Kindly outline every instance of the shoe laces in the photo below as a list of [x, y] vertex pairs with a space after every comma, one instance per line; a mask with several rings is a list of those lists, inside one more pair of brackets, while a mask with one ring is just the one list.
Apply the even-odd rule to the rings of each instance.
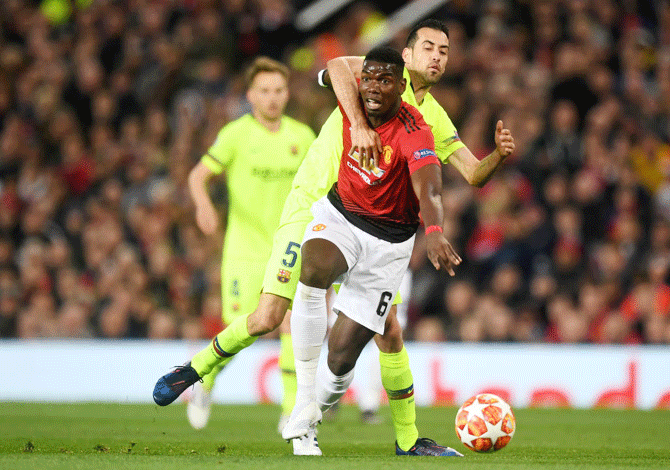
[[437, 444], [437, 442], [432, 439], [428, 438], [418, 438], [416, 444], [414, 445], [421, 445], [425, 447], [442, 447]]
[[[188, 367], [192, 368], [189, 361], [189, 363], [182, 365], [173, 366], [174, 370], [175, 368], [174, 372], [179, 372], [179, 371], [187, 368]], [[204, 379], [198, 375], [200, 377], [199, 378], [198, 382], [203, 383], [204, 383]], [[197, 375], [197, 370], [196, 373]]]

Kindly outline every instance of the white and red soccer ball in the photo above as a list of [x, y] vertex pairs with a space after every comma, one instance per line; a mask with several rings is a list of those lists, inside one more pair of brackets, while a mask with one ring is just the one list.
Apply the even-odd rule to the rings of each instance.
[[470, 449], [477, 452], [491, 452], [499, 450], [506, 446], [514, 435], [516, 424], [514, 415], [510, 405], [497, 395], [487, 393], [483, 393], [472, 397], [465, 401], [456, 414], [455, 425], [456, 433], [463, 444]]

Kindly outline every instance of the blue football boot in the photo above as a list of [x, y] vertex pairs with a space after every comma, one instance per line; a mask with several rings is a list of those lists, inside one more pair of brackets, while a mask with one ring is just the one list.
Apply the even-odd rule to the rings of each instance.
[[396, 454], [399, 455], [422, 456], [430, 456], [463, 457], [463, 454], [449, 447], [438, 445], [434, 440], [426, 438], [419, 438], [414, 445], [407, 451], [403, 451], [396, 442]]
[[159, 379], [155, 386], [153, 394], [154, 401], [161, 406], [165, 406], [170, 404], [175, 400], [189, 387], [201, 379], [189, 362], [183, 366], [176, 367], [175, 370], [165, 375]]

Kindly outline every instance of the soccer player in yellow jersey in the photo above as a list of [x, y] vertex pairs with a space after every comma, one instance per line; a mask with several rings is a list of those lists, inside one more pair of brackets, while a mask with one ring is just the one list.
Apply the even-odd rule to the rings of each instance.
[[[306, 226], [312, 219], [311, 204], [326, 194], [336, 180], [343, 148], [341, 112], [337, 108], [327, 120], [309, 150], [295, 177], [284, 207], [265, 274], [262, 293], [255, 311], [246, 318], [239, 318], [213, 339], [212, 343], [194, 356], [190, 364], [179, 367], [159, 379], [154, 390], [154, 400], [160, 405], [168, 405], [202, 376], [254, 342], [256, 338], [279, 327], [294, 297], [300, 272], [300, 247]], [[480, 161], [463, 144], [446, 112], [429, 93], [430, 87], [438, 82], [444, 73], [448, 58], [449, 40], [447, 27], [438, 20], [423, 20], [410, 31], [403, 54], [407, 87], [401, 98], [419, 109], [427, 123], [432, 126], [437, 154], [442, 162], [453, 164], [470, 184], [481, 187], [488, 181], [497, 168], [514, 149], [513, 137], [499, 122], [495, 132], [496, 150]], [[380, 365], [383, 385], [388, 394], [397, 441], [397, 448], [409, 455], [433, 455], [419, 436], [416, 426], [412, 376], [409, 366], [409, 360], [402, 338], [402, 330], [395, 316], [396, 310], [395, 305], [389, 311], [389, 320], [384, 335], [375, 335], [375, 341], [380, 350]], [[342, 106], [352, 122], [352, 150], [358, 151], [361, 158], [376, 159], [381, 152], [378, 135], [369, 126], [361, 109], [343, 96], [338, 88], [351, 86], [355, 94], [356, 84], [352, 73], [360, 73], [363, 59], [347, 57], [329, 61], [327, 74], [318, 76], [322, 84], [332, 82]], [[313, 439], [293, 439], [294, 454], [321, 455]]]
[[[254, 310], [261, 292], [265, 267], [271, 253], [273, 236], [278, 226], [284, 202], [291, 188], [291, 183], [315, 135], [309, 126], [283, 115], [288, 99], [288, 67], [263, 56], [253, 61], [246, 74], [248, 88], [247, 95], [252, 111], [222, 128], [215, 141], [189, 175], [188, 181], [190, 193], [195, 204], [195, 214], [198, 227], [207, 235], [214, 233], [218, 225], [218, 216], [207, 190], [207, 182], [214, 175], [225, 174], [229, 198], [228, 217], [221, 264], [222, 313], [223, 323], [229, 325], [239, 316], [245, 316]], [[191, 424], [198, 429], [206, 425], [209, 417], [211, 400], [210, 395], [217, 375], [225, 365], [224, 361], [203, 377], [203, 382], [196, 384], [192, 398], [187, 407], [187, 415]], [[284, 388], [283, 410], [287, 413], [292, 409], [295, 397], [295, 372], [288, 326], [286, 321], [286, 326], [281, 327], [281, 352], [279, 360]]]

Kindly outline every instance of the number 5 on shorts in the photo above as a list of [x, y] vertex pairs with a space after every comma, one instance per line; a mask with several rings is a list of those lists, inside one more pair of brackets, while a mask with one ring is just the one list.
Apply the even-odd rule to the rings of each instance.
[[298, 253], [299, 252], [295, 251], [300, 249], [301, 245], [297, 243], [290, 241], [285, 252], [286, 256], [282, 261], [283, 265], [288, 268], [291, 268], [295, 266], [297, 259]]

